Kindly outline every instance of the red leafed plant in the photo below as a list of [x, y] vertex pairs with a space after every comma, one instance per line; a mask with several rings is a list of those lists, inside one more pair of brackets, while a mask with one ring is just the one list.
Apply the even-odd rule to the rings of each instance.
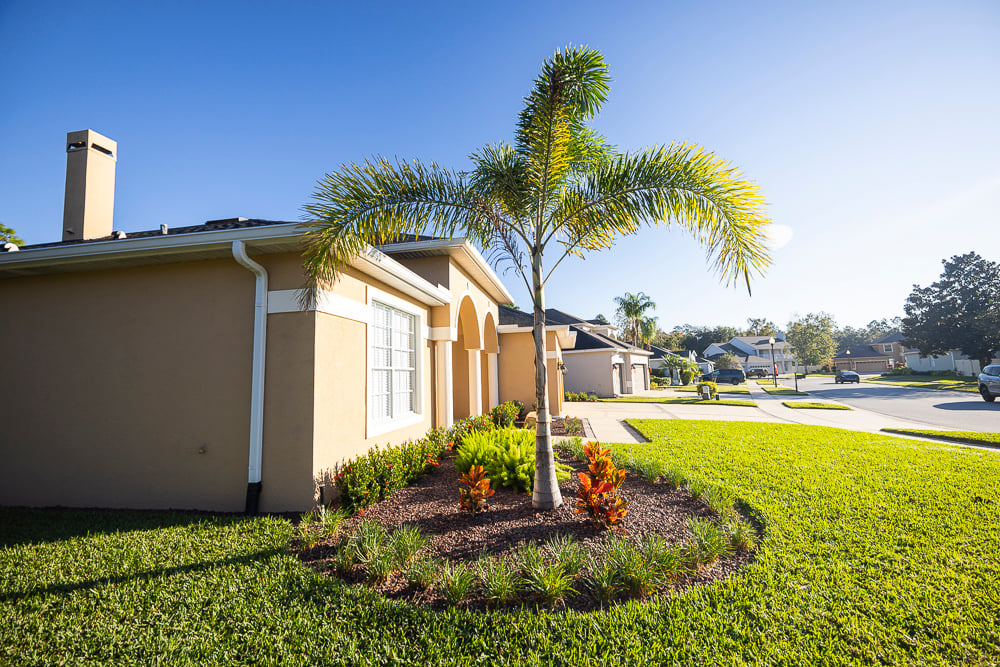
[[586, 443], [583, 449], [589, 463], [590, 475], [579, 473], [580, 485], [577, 495], [575, 513], [587, 513], [595, 523], [604, 528], [614, 526], [622, 521], [626, 514], [629, 503], [618, 495], [618, 491], [625, 478], [625, 471], [616, 468], [610, 457], [610, 449], [602, 449], [598, 443]]
[[474, 514], [486, 508], [486, 499], [496, 492], [490, 488], [490, 479], [486, 477], [484, 468], [480, 465], [473, 465], [460, 479], [460, 483], [467, 485], [468, 489], [460, 488], [460, 506]]

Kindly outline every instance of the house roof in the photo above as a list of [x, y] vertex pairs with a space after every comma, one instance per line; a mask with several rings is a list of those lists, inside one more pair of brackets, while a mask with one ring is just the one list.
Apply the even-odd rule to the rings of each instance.
[[[770, 347], [769, 336], [736, 336], [734, 338], [756, 347], [765, 345]], [[775, 336], [775, 341], [774, 345], [775, 349], [781, 349], [790, 347], [789, 343]]]
[[876, 341], [871, 344], [878, 344], [903, 343], [905, 340], [905, 338], [901, 332], [894, 332]]
[[[765, 363], [770, 364], [772, 360], [757, 355], [747, 354], [737, 348], [732, 346], [727, 343], [719, 346], [724, 348], [728, 347], [727, 353], [728, 352], [732, 354], [742, 363]], [[717, 354], [706, 357], [707, 361], [717, 361], [724, 354]]]
[[[837, 359], [855, 359], [878, 358], [887, 358], [891, 356], [874, 350], [870, 345], [855, 345], [847, 348], [837, 353], [834, 358]], [[849, 350], [850, 354], [847, 353]]]

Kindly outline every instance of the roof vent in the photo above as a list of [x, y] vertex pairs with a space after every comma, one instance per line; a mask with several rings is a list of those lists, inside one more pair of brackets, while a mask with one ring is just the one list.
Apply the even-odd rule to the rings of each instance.
[[167, 224], [161, 224], [160, 227], [160, 231], [161, 235], [167, 235], [168, 233], [168, 228]]
[[111, 237], [116, 240], [128, 238], [127, 237], [126, 233], [122, 231], [117, 230], [112, 232]]
[[13, 243], [8, 242], [6, 243], [0, 244], [0, 251], [7, 252], [14, 252], [19, 250], [19, 246]]

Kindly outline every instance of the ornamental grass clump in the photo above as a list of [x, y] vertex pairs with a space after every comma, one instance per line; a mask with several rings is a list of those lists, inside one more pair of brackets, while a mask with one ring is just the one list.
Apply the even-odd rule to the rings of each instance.
[[593, 522], [602, 528], [612, 527], [620, 523], [627, 513], [629, 502], [618, 496], [618, 491], [625, 478], [625, 471], [616, 468], [610, 457], [610, 449], [602, 449], [598, 443], [587, 443], [584, 447], [584, 453], [588, 461], [588, 468], [591, 474], [579, 473], [580, 485], [577, 494], [577, 500], [574, 513], [587, 513]]
[[555, 563], [551, 564], [544, 564], [540, 567], [532, 569], [524, 578], [525, 590], [536, 597], [541, 604], [549, 606], [576, 592], [573, 587], [574, 576], [565, 571], [562, 565]]
[[519, 582], [518, 571], [508, 558], [491, 558], [481, 557], [477, 562], [480, 585], [487, 600], [493, 604], [502, 604], [510, 602], [518, 594]]
[[426, 591], [434, 587], [440, 579], [442, 571], [447, 565], [446, 561], [436, 559], [428, 555], [412, 559], [403, 569], [403, 573], [409, 586], [421, 591]]
[[725, 533], [719, 526], [708, 520], [691, 517], [688, 521], [688, 527], [694, 538], [685, 546], [684, 555], [688, 565], [694, 570], [699, 571], [713, 563], [720, 557], [730, 555], [733, 548]]
[[454, 606], [461, 602], [472, 591], [476, 578], [465, 564], [456, 563], [451, 565], [444, 564], [441, 571], [438, 587], [449, 606]]
[[589, 561], [587, 567], [588, 576], [584, 580], [584, 584], [590, 592], [594, 599], [602, 606], [611, 602], [623, 588], [618, 566], [607, 558], [592, 557]]
[[398, 567], [405, 567], [428, 543], [428, 539], [422, 535], [418, 527], [413, 525], [404, 525], [392, 533], [388, 541], [387, 548], [393, 555], [393, 559]]
[[365, 520], [358, 524], [349, 540], [349, 546], [353, 551], [357, 561], [366, 565], [371, 561], [378, 557], [387, 541], [387, 535], [385, 529], [375, 521]]
[[570, 576], [575, 577], [585, 565], [586, 559], [586, 550], [578, 541], [569, 536], [556, 534], [545, 543], [544, 549], [559, 566]]
[[728, 524], [726, 530], [732, 548], [735, 553], [743, 553], [754, 550], [756, 543], [756, 535], [752, 527], [742, 521], [737, 520]]

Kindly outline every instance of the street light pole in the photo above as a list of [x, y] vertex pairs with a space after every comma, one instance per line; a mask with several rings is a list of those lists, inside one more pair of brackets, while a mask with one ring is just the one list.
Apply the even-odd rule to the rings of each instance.
[[774, 347], [775, 339], [773, 336], [769, 338], [769, 341], [771, 348], [772, 365], [773, 377], [774, 386], [777, 387], [777, 370], [775, 362], [774, 353]]

